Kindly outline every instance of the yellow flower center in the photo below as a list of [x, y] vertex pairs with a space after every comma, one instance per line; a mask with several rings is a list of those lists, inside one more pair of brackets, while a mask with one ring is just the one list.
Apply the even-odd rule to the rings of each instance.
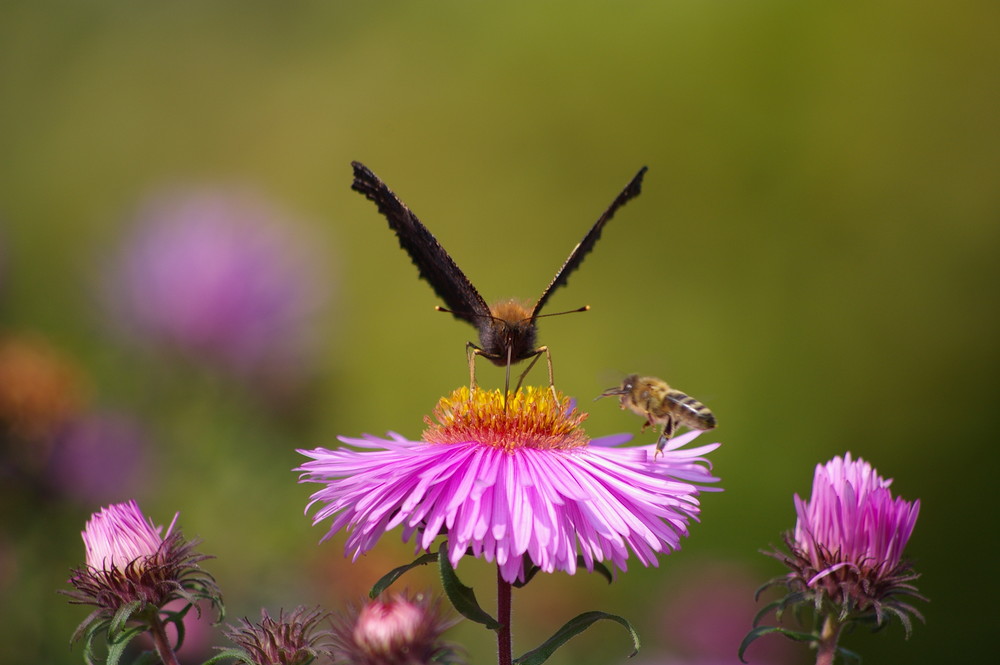
[[474, 442], [510, 451], [520, 448], [553, 449], [570, 449], [586, 445], [589, 439], [580, 425], [588, 415], [571, 407], [570, 399], [558, 392], [556, 401], [549, 389], [528, 387], [508, 396], [505, 404], [501, 390], [487, 391], [477, 388], [473, 391], [463, 387], [440, 399], [433, 413], [433, 419], [429, 416], [424, 419], [428, 426], [422, 440], [437, 444], [448, 444]]

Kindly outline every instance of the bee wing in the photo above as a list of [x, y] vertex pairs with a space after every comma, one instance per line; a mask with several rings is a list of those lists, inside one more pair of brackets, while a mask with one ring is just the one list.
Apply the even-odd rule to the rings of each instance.
[[604, 225], [610, 220], [620, 207], [641, 193], [641, 185], [647, 167], [643, 166], [639, 171], [605, 211], [582, 240], [578, 243], [548, 286], [544, 291], [532, 310], [532, 320], [536, 317], [555, 289], [567, 283], [570, 274], [579, 267], [585, 257], [592, 249], [599, 238]]
[[478, 327], [484, 318], [490, 318], [489, 307], [477, 290], [431, 233], [396, 195], [367, 167], [359, 162], [352, 162], [354, 174], [352, 189], [362, 194], [377, 205], [379, 211], [387, 220], [390, 227], [397, 235], [400, 245], [409, 255], [412, 261], [417, 267], [421, 278], [427, 281], [454, 316]]

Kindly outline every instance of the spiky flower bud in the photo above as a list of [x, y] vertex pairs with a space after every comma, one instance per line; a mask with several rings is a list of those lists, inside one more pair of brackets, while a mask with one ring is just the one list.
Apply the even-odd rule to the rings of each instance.
[[192, 603], [201, 598], [221, 607], [221, 596], [212, 576], [200, 568], [199, 563], [211, 557], [195, 552], [196, 541], [186, 541], [179, 530], [175, 530], [176, 516], [162, 536], [163, 526], [156, 526], [144, 516], [136, 502], [132, 501], [110, 505], [92, 516], [82, 534], [86, 552], [86, 566], [73, 570], [69, 582], [76, 590], [66, 592], [73, 603], [94, 605], [99, 609], [91, 618], [110, 618], [125, 606], [135, 604], [138, 610], [151, 606], [159, 610], [172, 600], [180, 599]]
[[331, 632], [322, 628], [322, 622], [330, 615], [319, 607], [310, 609], [301, 606], [287, 613], [280, 611], [277, 619], [271, 617], [265, 609], [261, 609], [261, 621], [256, 623], [245, 618], [241, 619], [239, 625], [230, 627], [226, 632], [227, 637], [244, 652], [242, 660], [253, 665], [307, 665], [326, 652]]

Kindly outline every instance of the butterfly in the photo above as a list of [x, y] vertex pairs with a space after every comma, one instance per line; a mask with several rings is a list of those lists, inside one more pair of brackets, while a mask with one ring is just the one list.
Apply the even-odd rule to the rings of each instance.
[[[447, 306], [437, 308], [473, 325], [478, 330], [479, 346], [470, 341], [466, 345], [470, 375], [470, 387], [475, 388], [475, 358], [482, 355], [496, 365], [506, 367], [505, 396], [510, 388], [510, 366], [528, 359], [533, 360], [519, 378], [516, 391], [542, 354], [546, 356], [550, 387], [555, 395], [551, 354], [547, 346], [536, 346], [537, 322], [541, 311], [555, 290], [566, 284], [571, 273], [577, 269], [598, 240], [605, 225], [622, 206], [640, 194], [642, 181], [648, 168], [642, 167], [576, 246], [533, 306], [516, 299], [502, 301], [490, 306], [438, 241], [400, 199], [365, 165], [356, 161], [352, 163], [354, 175], [352, 189], [375, 203], [418, 270], [421, 278], [426, 280]], [[586, 311], [590, 306], [586, 306], [573, 311]]]

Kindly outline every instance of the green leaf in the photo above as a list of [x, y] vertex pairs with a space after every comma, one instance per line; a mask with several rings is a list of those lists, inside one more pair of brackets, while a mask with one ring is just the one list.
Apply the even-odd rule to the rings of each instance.
[[191, 610], [195, 609], [197, 615], [200, 617], [200, 609], [196, 609], [196, 605], [194, 601], [188, 601], [180, 610], [168, 610], [164, 609], [160, 610], [161, 615], [163, 616], [165, 621], [174, 622], [181, 622]]
[[629, 656], [630, 658], [636, 655], [640, 648], [640, 639], [634, 628], [629, 621], [620, 616], [598, 611], [591, 611], [579, 615], [570, 620], [545, 642], [535, 649], [517, 658], [514, 662], [518, 665], [539, 665], [544, 662], [560, 647], [573, 637], [584, 631], [597, 621], [602, 619], [614, 621], [625, 627], [631, 635], [634, 649]]
[[861, 655], [856, 652], [847, 649], [842, 647], [838, 647], [837, 652], [843, 656], [846, 662], [854, 662], [859, 665], [862, 663], [862, 659]]
[[220, 662], [225, 659], [234, 659], [238, 661], [252, 665], [255, 663], [250, 656], [244, 650], [233, 648], [229, 648], [221, 651], [203, 663], [202, 665], [213, 665]]
[[108, 649], [106, 665], [117, 665], [127, 646], [130, 641], [145, 631], [145, 626], [135, 626], [121, 631], [112, 636], [109, 633], [108, 640]]
[[99, 608], [91, 612], [92, 613], [78, 625], [70, 639], [71, 645], [82, 639], [84, 635], [91, 631], [96, 623], [106, 623], [108, 619], [101, 619], [100, 616], [103, 611]]
[[766, 634], [778, 633], [797, 641], [812, 642], [818, 639], [814, 634], [794, 631], [779, 627], [762, 626], [752, 629], [744, 639], [741, 644], [738, 652], [738, 656], [741, 662], [746, 663], [743, 657], [746, 650], [752, 642]]
[[[593, 566], [593, 572], [597, 573], [604, 577], [610, 585], [615, 580], [610, 569], [602, 563], [594, 561]], [[578, 567], [585, 567], [585, 562], [583, 559], [582, 555], [578, 555]]]
[[186, 627], [182, 617], [173, 619], [170, 621], [174, 624], [177, 633], [176, 637], [176, 641], [173, 647], [175, 651], [179, 651], [183, 646], [186, 635]]
[[148, 650], [141, 653], [130, 665], [158, 665], [162, 662], [158, 654], [153, 650]]
[[93, 622], [87, 625], [81, 637], [83, 641], [83, 654], [84, 660], [87, 665], [94, 665], [98, 662], [95, 660], [94, 647], [95, 637], [102, 632], [106, 632], [110, 619], [102, 619]]
[[782, 608], [783, 604], [781, 600], [776, 600], [764, 606], [761, 610], [756, 613], [752, 622], [752, 626], [756, 627], [772, 610], [777, 612]]
[[438, 560], [444, 591], [453, 606], [461, 615], [470, 620], [484, 625], [491, 630], [497, 630], [500, 626], [499, 622], [481, 608], [475, 596], [473, 589], [461, 583], [450, 563], [447, 552], [447, 541], [443, 541], [438, 552]]
[[[524, 581], [516, 581], [511, 585], [515, 588], [523, 588], [528, 584], [541, 569], [537, 565], [533, 565], [529, 557], [525, 554], [526, 570]], [[599, 574], [605, 578], [609, 584], [613, 582], [613, 574], [607, 566], [600, 562], [593, 562], [593, 572]], [[577, 566], [581, 569], [586, 569], [586, 562], [582, 555], [578, 555], [577, 560]]]
[[525, 571], [525, 578], [522, 580], [515, 580], [512, 584], [512, 588], [523, 588], [529, 583], [540, 570], [540, 568], [536, 565], [531, 564], [530, 559], [526, 554], [524, 557], [526, 562]]
[[124, 629], [126, 623], [135, 613], [143, 607], [144, 603], [138, 599], [125, 605], [119, 609], [111, 620], [108, 629], [109, 640], [110, 639]]
[[96, 660], [94, 659], [93, 640], [92, 635], [87, 635], [83, 644], [83, 658], [86, 665], [96, 665]]
[[377, 581], [369, 593], [369, 598], [374, 599], [379, 595], [405, 573], [418, 566], [425, 565], [437, 560], [439, 553], [428, 553], [419, 557], [412, 562], [403, 566], [398, 567], [390, 571]]

